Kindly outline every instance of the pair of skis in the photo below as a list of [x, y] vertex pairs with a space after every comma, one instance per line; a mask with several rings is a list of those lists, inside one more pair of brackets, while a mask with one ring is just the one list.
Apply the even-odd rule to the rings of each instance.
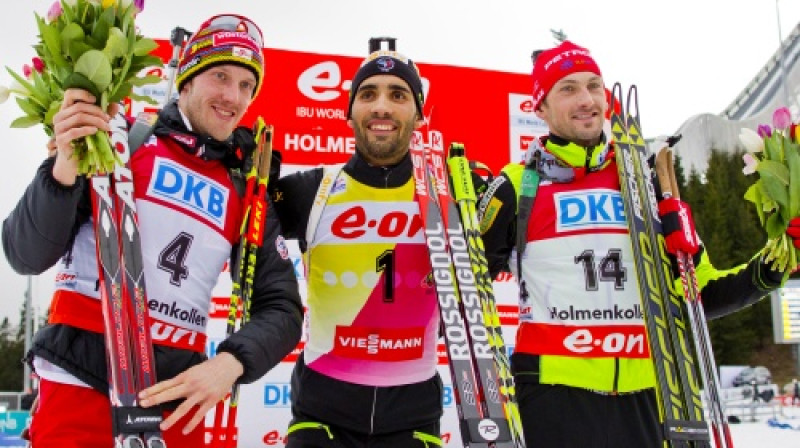
[[[722, 411], [716, 369], [700, 298], [691, 255], [679, 252], [678, 258], [685, 295], [678, 290], [672, 276], [671, 261], [666, 249], [645, 143], [642, 137], [638, 113], [638, 92], [635, 85], [630, 87], [625, 108], [623, 108], [622, 86], [618, 83], [613, 86], [611, 104], [621, 105], [612, 109], [611, 130], [616, 142], [615, 153], [621, 188], [632, 246], [647, 332], [657, 380], [656, 391], [665, 446], [681, 448], [711, 447], [711, 438], [705, 416], [697, 372], [701, 373], [708, 399], [715, 446], [728, 448], [733, 447], [729, 430]], [[672, 163], [661, 156], [662, 185], [669, 185], [668, 194], [677, 195], [676, 185], [669, 179]]]
[[[103, 311], [108, 370], [109, 394], [112, 407], [112, 431], [116, 448], [166, 448], [159, 427], [163, 417], [160, 407], [144, 408], [138, 406], [137, 392], [156, 383], [156, 378], [145, 285], [144, 272], [130, 161], [132, 151], [129, 145], [127, 121], [122, 110], [111, 121], [111, 142], [122, 162], [112, 174], [98, 173], [90, 177], [94, 229], [99, 273], [99, 289]], [[154, 115], [140, 118], [156, 119]]]
[[[99, 275], [99, 289], [103, 311], [110, 400], [112, 407], [112, 431], [116, 448], [167, 448], [158, 426], [164, 418], [159, 407], [145, 409], [138, 406], [137, 392], [156, 383], [156, 378], [146, 294], [142, 256], [130, 161], [133, 151], [129, 137], [127, 121], [122, 106], [119, 113], [111, 121], [111, 143], [120, 159], [113, 173], [97, 173], [89, 177]], [[181, 28], [175, 28], [172, 32], [173, 55], [166, 98], [167, 103], [174, 80], [178, 53], [189, 33]], [[151, 129], [157, 119], [157, 114], [140, 114], [136, 122], [144, 129]], [[144, 142], [137, 141], [136, 146]]]
[[[226, 331], [226, 337], [231, 335], [249, 320], [249, 306], [257, 258], [257, 250], [262, 244], [267, 212], [266, 192], [272, 156], [272, 145], [273, 127], [264, 123], [263, 117], [258, 117], [254, 133], [257, 145], [252, 157], [252, 164], [245, 177], [244, 210], [240, 232], [239, 249], [232, 267], [232, 292], [230, 297]], [[218, 402], [215, 411], [211, 448], [232, 448], [237, 446], [236, 423], [239, 393], [239, 384], [234, 384], [228, 400], [226, 423], [222, 424], [225, 412], [225, 400]]]
[[[432, 277], [437, 293], [452, 381], [454, 389], [463, 445], [469, 448], [489, 447], [502, 448], [524, 447], [519, 416], [514, 399], [514, 388], [507, 353], [504, 345], [487, 265], [475, 213], [475, 195], [463, 146], [452, 147], [450, 161], [445, 154], [441, 134], [432, 130], [429, 145], [425, 144], [421, 133], [415, 131], [410, 147], [416, 196], [419, 206], [432, 267]], [[452, 188], [455, 194], [451, 194], [450, 174], [453, 178]]]

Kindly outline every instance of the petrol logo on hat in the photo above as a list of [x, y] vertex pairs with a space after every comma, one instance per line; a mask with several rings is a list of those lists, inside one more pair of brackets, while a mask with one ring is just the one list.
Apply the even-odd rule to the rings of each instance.
[[561, 70], [564, 71], [568, 70], [574, 67], [575, 65], [575, 61], [573, 60], [565, 60], [560, 67]]
[[393, 59], [388, 57], [382, 57], [376, 60], [376, 64], [381, 71], [385, 72], [389, 72], [395, 67], [395, 63]]

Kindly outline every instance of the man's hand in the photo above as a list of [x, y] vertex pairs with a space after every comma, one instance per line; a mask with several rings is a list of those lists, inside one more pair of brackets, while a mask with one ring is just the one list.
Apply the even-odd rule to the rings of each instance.
[[72, 157], [73, 153], [72, 141], [81, 138], [94, 134], [99, 130], [111, 131], [109, 122], [112, 116], [118, 112], [119, 104], [113, 104], [109, 106], [108, 114], [95, 104], [96, 98], [88, 91], [73, 88], [65, 91], [60, 110], [53, 117], [54, 140], [57, 156], [53, 171], [54, 178], [66, 187], [74, 184], [78, 173], [78, 161]]
[[675, 256], [680, 251], [692, 256], [697, 253], [699, 246], [699, 239], [696, 233], [690, 207], [686, 203], [678, 199], [672, 198], [665, 198], [658, 203], [659, 213], [662, 220], [667, 251]]
[[162, 431], [166, 431], [194, 408], [197, 408], [193, 417], [183, 429], [183, 434], [189, 434], [205, 417], [206, 413], [228, 394], [236, 380], [243, 374], [244, 370], [240, 362], [231, 354], [223, 352], [208, 360], [185, 371], [170, 380], [160, 382], [144, 390], [139, 393], [140, 403], [144, 408], [179, 399], [185, 399], [171, 415], [160, 424]]

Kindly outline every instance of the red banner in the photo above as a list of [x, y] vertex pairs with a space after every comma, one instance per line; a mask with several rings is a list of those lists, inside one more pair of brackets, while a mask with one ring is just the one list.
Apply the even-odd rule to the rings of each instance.
[[[274, 148], [282, 152], [284, 163], [303, 165], [331, 164], [346, 161], [355, 150], [353, 132], [345, 123], [350, 83], [363, 58], [282, 50], [266, 48], [265, 53], [265, 78], [263, 87], [243, 120], [243, 124], [250, 125], [259, 114], [275, 127]], [[422, 131], [436, 130], [443, 134], [445, 146], [454, 141], [465, 143], [468, 158], [484, 162], [495, 172], [511, 160], [520, 160], [533, 135], [544, 131], [544, 125], [532, 112], [530, 75], [418, 62], [426, 97], [424, 109], [427, 126]], [[152, 86], [139, 91], [151, 95], [162, 104], [165, 93], [166, 81], [159, 89]], [[172, 56], [168, 41], [159, 41], [161, 46], [156, 53], [166, 61]]]

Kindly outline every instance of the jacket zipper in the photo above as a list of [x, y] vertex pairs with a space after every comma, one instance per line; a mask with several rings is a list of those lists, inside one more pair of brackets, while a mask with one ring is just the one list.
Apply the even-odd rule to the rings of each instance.
[[373, 395], [372, 408], [370, 418], [370, 429], [369, 433], [372, 434], [374, 431], [375, 412], [376, 408], [377, 400], [377, 396], [378, 388], [374, 386], [373, 391]]

